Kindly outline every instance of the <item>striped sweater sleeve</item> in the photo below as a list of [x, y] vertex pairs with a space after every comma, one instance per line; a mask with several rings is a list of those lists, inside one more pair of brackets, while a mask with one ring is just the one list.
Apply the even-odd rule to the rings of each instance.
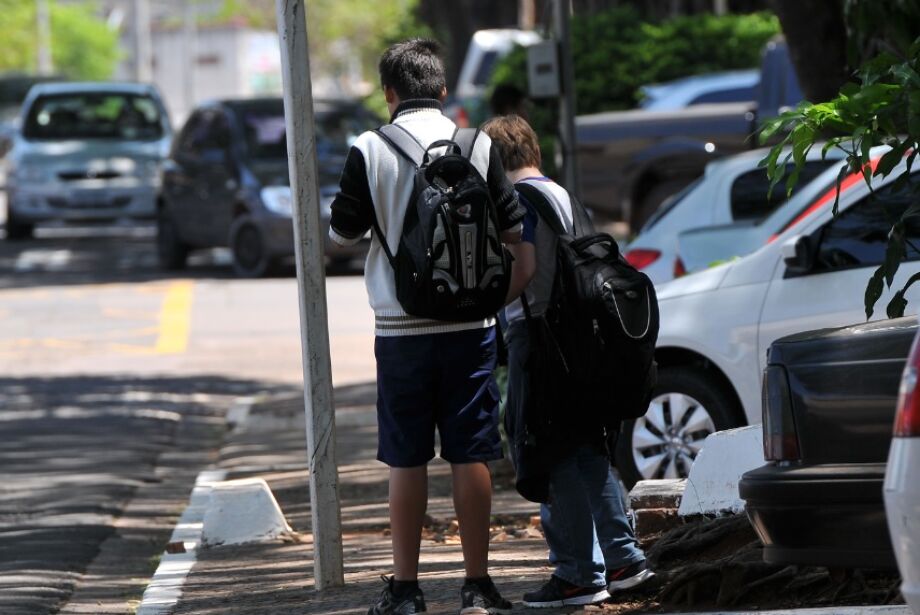
[[368, 183], [364, 157], [360, 150], [353, 146], [349, 151], [340, 180], [340, 188], [331, 205], [331, 217], [329, 233], [331, 239], [341, 245], [352, 245], [360, 241], [373, 224], [375, 214], [373, 201]]

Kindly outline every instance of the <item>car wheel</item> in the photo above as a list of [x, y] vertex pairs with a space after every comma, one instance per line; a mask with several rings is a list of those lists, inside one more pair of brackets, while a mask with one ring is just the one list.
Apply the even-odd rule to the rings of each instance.
[[180, 270], [186, 266], [190, 247], [181, 240], [175, 222], [166, 211], [160, 209], [157, 214], [157, 251], [159, 264], [165, 270]]
[[732, 393], [708, 371], [698, 367], [679, 366], [661, 369], [648, 411], [644, 417], [624, 423], [618, 438], [615, 454], [616, 465], [624, 482], [630, 488], [640, 479], [685, 478], [706, 437], [716, 431], [740, 426], [739, 415]]
[[8, 209], [8, 215], [5, 226], [6, 232], [6, 238], [9, 240], [18, 240], [31, 238], [34, 233], [34, 224], [23, 222], [16, 217], [12, 209]]
[[633, 232], [638, 233], [647, 220], [651, 217], [664, 201], [684, 188], [690, 182], [678, 180], [672, 180], [660, 183], [652, 187], [639, 202], [637, 207], [633, 210], [630, 222], [630, 226]]
[[237, 218], [232, 225], [230, 233], [230, 245], [232, 253], [234, 271], [238, 276], [250, 278], [263, 277], [274, 271], [277, 265], [277, 260], [269, 251], [262, 232], [259, 228], [249, 217], [244, 215]]

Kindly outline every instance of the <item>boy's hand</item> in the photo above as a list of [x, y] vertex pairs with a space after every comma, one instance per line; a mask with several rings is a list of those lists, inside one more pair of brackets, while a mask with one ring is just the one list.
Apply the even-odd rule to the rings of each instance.
[[520, 243], [522, 237], [523, 225], [520, 223], [510, 229], [506, 230], [501, 233], [501, 241], [505, 244], [515, 244]]

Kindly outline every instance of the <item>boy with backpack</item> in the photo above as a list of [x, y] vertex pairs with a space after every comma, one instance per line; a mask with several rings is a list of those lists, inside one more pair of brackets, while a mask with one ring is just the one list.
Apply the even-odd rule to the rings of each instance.
[[[543, 586], [522, 596], [526, 607], [547, 607], [593, 604], [610, 598], [610, 593], [639, 585], [653, 576], [626, 516], [624, 497], [610, 466], [607, 444], [615, 427], [593, 418], [597, 408], [580, 408], [570, 378], [564, 379], [566, 370], [581, 369], [562, 360], [547, 367], [548, 357], [564, 354], [564, 346], [574, 335], [553, 337], [552, 329], [561, 325], [545, 322], [558, 299], [559, 242], [592, 233], [590, 218], [566, 190], [542, 174], [540, 150], [534, 130], [522, 118], [512, 115], [492, 119], [482, 127], [498, 147], [507, 174], [526, 209], [522, 242], [509, 248], [515, 257], [511, 292], [522, 296], [506, 307], [509, 376], [506, 422], [518, 477], [518, 489], [529, 499], [541, 502], [542, 523], [555, 572]], [[540, 478], [523, 465], [522, 458], [544, 466], [546, 485], [540, 485]], [[609, 239], [600, 233], [582, 239], [586, 250]], [[542, 450], [527, 457], [526, 449], [542, 439]], [[606, 325], [600, 317], [593, 318], [593, 334]], [[589, 344], [577, 344], [576, 352], [589, 353]], [[574, 287], [566, 289], [567, 299], [576, 294]], [[639, 284], [630, 290], [640, 296]], [[596, 399], [598, 405], [612, 400]], [[610, 398], [626, 397], [615, 393]], [[542, 411], [546, 416], [533, 416]]]
[[519, 241], [524, 212], [488, 136], [477, 131], [460, 131], [440, 110], [446, 93], [444, 69], [435, 42], [413, 39], [392, 45], [380, 58], [379, 72], [392, 123], [359, 136], [349, 151], [332, 211], [329, 236], [342, 246], [358, 242], [370, 228], [375, 232], [365, 267], [365, 281], [375, 318], [379, 436], [378, 459], [390, 466], [389, 499], [394, 571], [369, 615], [410, 614], [427, 610], [417, 579], [421, 533], [427, 505], [427, 464], [434, 456], [435, 429], [440, 433], [441, 456], [451, 464], [454, 503], [459, 523], [466, 576], [461, 592], [462, 615], [510, 614], [512, 605], [501, 597], [487, 572], [492, 479], [486, 462], [503, 457], [498, 425], [499, 393], [493, 374], [496, 361], [495, 313], [504, 305], [510, 273], [509, 259], [501, 244]]

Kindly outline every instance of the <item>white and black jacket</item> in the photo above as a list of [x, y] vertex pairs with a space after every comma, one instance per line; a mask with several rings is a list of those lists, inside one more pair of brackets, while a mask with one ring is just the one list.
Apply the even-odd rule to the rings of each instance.
[[[375, 132], [369, 131], [359, 136], [350, 149], [340, 181], [340, 189], [331, 206], [330, 238], [343, 246], [358, 242], [372, 227], [375, 214], [392, 254], [397, 252], [405, 214], [411, 197], [415, 173], [413, 164], [395, 152]], [[418, 318], [405, 314], [396, 297], [394, 273], [379, 242], [380, 238], [374, 236], [365, 265], [365, 278], [370, 304], [375, 313], [377, 336], [414, 335], [457, 331], [488, 327], [495, 323], [492, 319], [468, 323], [449, 323]], [[496, 148], [486, 133], [479, 133], [470, 161], [486, 180], [498, 212], [500, 226], [504, 231], [521, 225], [526, 210], [519, 204], [513, 185], [507, 180]], [[405, 101], [398, 107], [391, 121], [406, 129], [421, 143], [426, 145], [442, 139], [451, 139], [456, 129], [455, 123], [441, 113], [441, 104], [437, 100], [424, 99]]]

